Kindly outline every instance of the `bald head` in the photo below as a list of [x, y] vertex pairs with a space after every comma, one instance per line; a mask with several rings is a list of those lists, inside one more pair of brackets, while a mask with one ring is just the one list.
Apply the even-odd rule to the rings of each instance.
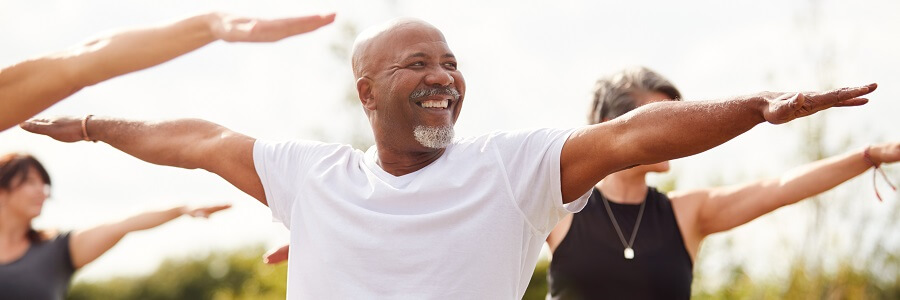
[[404, 18], [392, 20], [380, 25], [371, 27], [360, 34], [355, 41], [351, 56], [353, 72], [356, 79], [367, 75], [367, 70], [371, 69], [372, 65], [380, 62], [397, 54], [397, 49], [391, 48], [400, 45], [408, 44], [412, 40], [420, 39], [423, 41], [445, 41], [443, 34], [434, 26], [424, 21], [418, 19]]
[[461, 73], [457, 68], [457, 62], [442, 33], [432, 25], [418, 19], [398, 19], [366, 30], [355, 41], [351, 58], [358, 96], [372, 127], [377, 144], [384, 148], [407, 153], [431, 153], [446, 146], [452, 139], [452, 129], [459, 115], [465, 93], [465, 83]]

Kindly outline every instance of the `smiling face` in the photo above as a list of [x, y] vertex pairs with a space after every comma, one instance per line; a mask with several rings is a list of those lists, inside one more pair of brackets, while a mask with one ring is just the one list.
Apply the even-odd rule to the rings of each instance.
[[374, 131], [376, 140], [379, 144], [401, 151], [429, 151], [446, 147], [453, 136], [453, 127], [460, 113], [465, 93], [465, 84], [462, 74], [457, 68], [457, 61], [440, 31], [428, 24], [417, 20], [400, 20], [357, 40], [354, 50], [353, 61], [359, 95]]

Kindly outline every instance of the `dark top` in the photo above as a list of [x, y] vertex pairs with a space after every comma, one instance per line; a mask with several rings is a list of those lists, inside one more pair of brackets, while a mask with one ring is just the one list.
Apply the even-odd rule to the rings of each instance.
[[32, 244], [22, 257], [7, 264], [0, 264], [0, 299], [9, 300], [27, 299], [32, 300], [55, 299], [65, 299], [71, 277], [75, 270], [72, 263], [69, 246], [69, 233], [63, 233], [52, 239]]
[[[624, 259], [624, 247], [614, 227], [602, 200], [603, 195], [595, 188], [584, 209], [573, 216], [572, 224], [567, 234], [553, 254], [548, 274], [552, 299], [689, 299], [692, 279], [692, 262], [683, 242], [682, 236], [676, 221], [670, 200], [654, 188], [648, 190], [644, 215], [633, 245], [634, 258], [630, 260]], [[609, 203], [626, 240], [630, 239], [641, 205]]]

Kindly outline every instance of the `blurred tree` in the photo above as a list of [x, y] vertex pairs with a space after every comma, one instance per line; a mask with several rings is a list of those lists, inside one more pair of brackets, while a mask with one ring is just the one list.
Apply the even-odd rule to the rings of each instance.
[[[371, 131], [368, 121], [365, 117], [359, 101], [354, 78], [347, 76], [343, 92], [343, 98], [339, 114], [335, 116], [335, 121], [342, 124], [341, 128], [348, 129], [336, 135], [327, 131], [333, 124], [323, 127], [314, 129], [314, 133], [319, 136], [321, 140], [348, 143], [357, 149], [365, 151], [374, 144], [374, 137]], [[339, 38], [331, 43], [330, 48], [333, 58], [340, 62], [343, 68], [349, 69], [351, 52], [356, 36], [360, 33], [359, 25], [352, 21], [348, 20], [338, 25], [341, 31]], [[399, 6], [394, 0], [384, 0], [387, 9], [398, 13]]]
[[538, 262], [536, 266], [528, 287], [522, 299], [525, 300], [540, 300], [545, 299], [549, 292], [549, 288], [547, 280], [547, 274], [550, 261], [543, 256]]
[[[342, 111], [347, 113], [342, 117], [347, 119], [345, 126], [350, 131], [343, 133], [350, 139], [350, 143], [353, 147], [364, 151], [374, 144], [374, 138], [372, 134], [367, 120], [364, 116], [357, 94], [356, 88], [356, 84], [349, 76], [343, 92]], [[339, 25], [342, 33], [340, 39], [331, 44], [331, 51], [335, 58], [346, 65], [350, 64], [349, 60], [355, 38], [360, 32], [357, 24], [347, 21]]]
[[96, 282], [77, 282], [71, 288], [68, 299], [146, 299], [150, 300], [163, 299], [285, 299], [287, 271], [286, 265], [270, 266], [262, 263], [261, 258], [264, 251], [262, 247], [256, 247], [229, 252], [216, 252], [202, 258], [190, 259], [167, 260], [152, 274], [140, 277], [118, 278]]

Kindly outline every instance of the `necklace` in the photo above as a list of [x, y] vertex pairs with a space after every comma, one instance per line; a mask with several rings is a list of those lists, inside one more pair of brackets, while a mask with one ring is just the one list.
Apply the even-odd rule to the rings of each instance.
[[629, 241], [627, 243], [617, 221], [614, 216], [611, 209], [607, 199], [601, 194], [601, 198], [604, 204], [616, 231], [622, 243], [625, 247], [624, 252], [624, 258], [629, 260], [634, 258], [634, 251], [632, 247], [641, 222], [642, 216], [646, 202], [646, 199], [642, 202], [640, 208], [636, 223]]

